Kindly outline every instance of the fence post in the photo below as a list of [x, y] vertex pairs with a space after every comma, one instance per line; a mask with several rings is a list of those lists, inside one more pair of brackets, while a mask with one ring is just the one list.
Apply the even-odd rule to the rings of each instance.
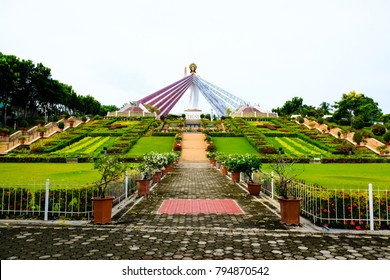
[[128, 196], [128, 171], [126, 171], [125, 174], [125, 198], [129, 197]]
[[50, 183], [49, 179], [46, 179], [46, 184], [45, 199], [45, 203], [44, 220], [47, 221], [48, 221], [48, 217], [49, 203], [49, 193]]
[[369, 200], [370, 222], [370, 230], [373, 231], [374, 231], [374, 217], [373, 200], [373, 193], [372, 184], [369, 184]]
[[274, 198], [274, 173], [272, 170], [271, 175], [271, 196], [273, 200]]

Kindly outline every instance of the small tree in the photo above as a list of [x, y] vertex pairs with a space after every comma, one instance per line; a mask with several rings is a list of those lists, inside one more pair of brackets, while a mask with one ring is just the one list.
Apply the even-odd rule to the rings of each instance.
[[121, 162], [117, 156], [110, 156], [104, 155], [104, 156], [97, 158], [94, 164], [94, 169], [100, 173], [101, 177], [95, 184], [98, 189], [98, 197], [103, 198], [105, 197], [105, 192], [107, 188], [109, 183], [116, 181], [121, 178], [126, 169], [126, 165]]
[[361, 143], [363, 136], [362, 138], [362, 133], [361, 133], [357, 131], [357, 132], [354, 133], [353, 137], [353, 141], [359, 144], [360, 144], [360, 141]]
[[272, 164], [270, 165], [274, 172], [278, 175], [279, 179], [279, 195], [286, 199], [288, 199], [289, 193], [289, 184], [296, 179], [298, 175], [303, 172], [298, 172], [294, 167], [295, 162], [293, 160], [289, 160], [279, 155], [280, 156], [276, 157]]

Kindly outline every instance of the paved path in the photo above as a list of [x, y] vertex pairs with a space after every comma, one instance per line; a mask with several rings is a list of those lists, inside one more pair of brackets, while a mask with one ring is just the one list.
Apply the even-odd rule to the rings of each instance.
[[[190, 163], [182, 162], [155, 187], [152, 195], [124, 208], [115, 216], [112, 224], [104, 226], [66, 222], [61, 224], [31, 224], [0, 223], [0, 259], [7, 259], [147, 259], [168, 259], [172, 260], [191, 259], [345, 259], [351, 260], [364, 259], [390, 259], [390, 234], [337, 233], [320, 230], [314, 230], [309, 227], [287, 227], [279, 223], [279, 219], [265, 199], [257, 200], [247, 194], [245, 190], [234, 184], [207, 163]], [[235, 199], [244, 211], [245, 215], [218, 215], [206, 214], [170, 215], [157, 213], [162, 201], [172, 198], [184, 198], [189, 199], [204, 198]]]

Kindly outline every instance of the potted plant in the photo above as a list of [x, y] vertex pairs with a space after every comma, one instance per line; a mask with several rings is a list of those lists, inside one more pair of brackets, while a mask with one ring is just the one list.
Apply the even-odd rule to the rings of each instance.
[[86, 116], [82, 116], [81, 119], [81, 120], [83, 123], [84, 125], [86, 123], [87, 119], [87, 117]]
[[383, 135], [383, 139], [387, 144], [388, 145], [390, 146], [390, 131], [388, 131]]
[[261, 163], [259, 159], [256, 155], [250, 154], [231, 154], [227, 156], [225, 163], [228, 171], [231, 172], [232, 180], [234, 182], [240, 182], [240, 172], [245, 173], [248, 178], [248, 182], [253, 184], [252, 175], [254, 171], [259, 171], [261, 167]]
[[24, 136], [20, 136], [18, 139], [22, 145], [25, 143], [26, 137]]
[[386, 149], [387, 149], [387, 145], [381, 145], [376, 148], [380, 153], [382, 156], [384, 154]]
[[75, 120], [73, 118], [68, 120], [70, 127], [73, 127]]
[[122, 163], [118, 157], [105, 155], [96, 159], [94, 165], [94, 169], [98, 171], [101, 176], [99, 180], [95, 182], [98, 192], [97, 197], [92, 197], [93, 208], [94, 224], [105, 224], [111, 222], [113, 196], [106, 196], [106, 190], [110, 183], [118, 181], [123, 175], [127, 167]]
[[244, 154], [243, 158], [245, 162], [242, 169], [241, 170], [246, 176], [247, 180], [247, 184], [248, 190], [251, 195], [258, 196], [260, 193], [261, 188], [261, 184], [254, 182], [253, 175], [254, 172], [256, 172], [260, 171], [261, 167], [261, 162], [257, 155], [250, 154]]
[[40, 126], [37, 130], [38, 133], [39, 131], [40, 137], [44, 137], [44, 134], [47, 130], [47, 128], [43, 126], [41, 128]]
[[57, 123], [58, 128], [59, 128], [62, 132], [65, 126], [64, 122], [61, 121]]
[[226, 165], [227, 155], [223, 153], [217, 151], [215, 159], [220, 165], [220, 170], [222, 174], [222, 175], [227, 175], [227, 169]]
[[167, 157], [163, 154], [154, 152], [146, 153], [143, 157], [143, 161], [149, 168], [153, 173], [153, 180], [156, 184], [157, 183], [161, 180], [162, 172], [162, 171], [168, 163], [168, 161]]
[[357, 145], [359, 146], [363, 138], [362, 133], [358, 131], [356, 131], [353, 136], [353, 141], [356, 142]]
[[206, 156], [209, 160], [211, 165], [214, 166], [216, 165], [216, 159], [217, 153], [215, 152], [208, 152], [207, 151]]
[[281, 222], [290, 225], [300, 225], [300, 204], [301, 198], [294, 196], [291, 192], [290, 188], [291, 184], [296, 178], [299, 175], [294, 168], [294, 160], [288, 160], [279, 155], [274, 161], [271, 165], [271, 167], [276, 174], [278, 175], [279, 179], [277, 183], [279, 188], [279, 198], [280, 208]]
[[150, 183], [153, 175], [154, 169], [153, 169], [145, 163], [143, 161], [137, 168], [140, 173], [141, 179], [137, 179], [136, 181], [138, 192], [138, 196], [144, 196], [149, 195], [150, 191]]
[[5, 127], [4, 128], [0, 128], [0, 136], [7, 136], [9, 133], [9, 129]]

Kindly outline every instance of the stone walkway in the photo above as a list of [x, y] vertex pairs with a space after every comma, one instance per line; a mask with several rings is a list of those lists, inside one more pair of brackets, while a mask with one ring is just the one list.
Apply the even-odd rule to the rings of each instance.
[[[246, 191], [222, 175], [207, 163], [195, 163], [181, 162], [171, 174], [166, 175], [163, 179], [153, 190], [151, 196], [139, 199], [125, 207], [116, 215], [111, 225], [99, 226], [88, 223], [71, 222], [47, 223], [23, 223], [0, 222], [0, 259], [58, 259], [62, 260], [77, 259], [105, 259], [109, 260], [126, 259], [144, 260], [153, 259], [159, 260], [164, 259], [174, 260], [195, 259], [238, 259], [305, 260], [346, 259], [350, 260], [367, 259], [390, 259], [390, 235], [385, 233], [370, 234], [366, 233], [326, 231], [305, 226], [301, 227], [287, 227], [281, 224], [277, 215], [265, 198], [256, 199], [248, 195]], [[245, 212], [244, 215], [191, 214], [185, 215], [157, 214], [158, 210], [164, 200], [173, 198], [200, 199], [216, 198], [221, 199], [234, 199]]]
[[[348, 260], [369, 259], [390, 259], [390, 232], [373, 233], [326, 231], [305, 223], [300, 227], [288, 227], [280, 223], [276, 207], [265, 197], [255, 198], [249, 195], [246, 190], [239, 185], [233, 183], [210, 165], [205, 157], [204, 134], [184, 134], [183, 139], [183, 149], [181, 161], [172, 173], [165, 175], [160, 183], [153, 188], [151, 196], [134, 199], [116, 213], [110, 225], [99, 226], [91, 223], [65, 221], [48, 223], [23, 221], [18, 222], [0, 221], [0, 259], [56, 259], [60, 260], [81, 259], [100, 259], [113, 260], [124, 259], [147, 260], [187, 260], [222, 259], [317, 260], [334, 259]], [[234, 199], [245, 214], [158, 214], [163, 201], [168, 199]]]

